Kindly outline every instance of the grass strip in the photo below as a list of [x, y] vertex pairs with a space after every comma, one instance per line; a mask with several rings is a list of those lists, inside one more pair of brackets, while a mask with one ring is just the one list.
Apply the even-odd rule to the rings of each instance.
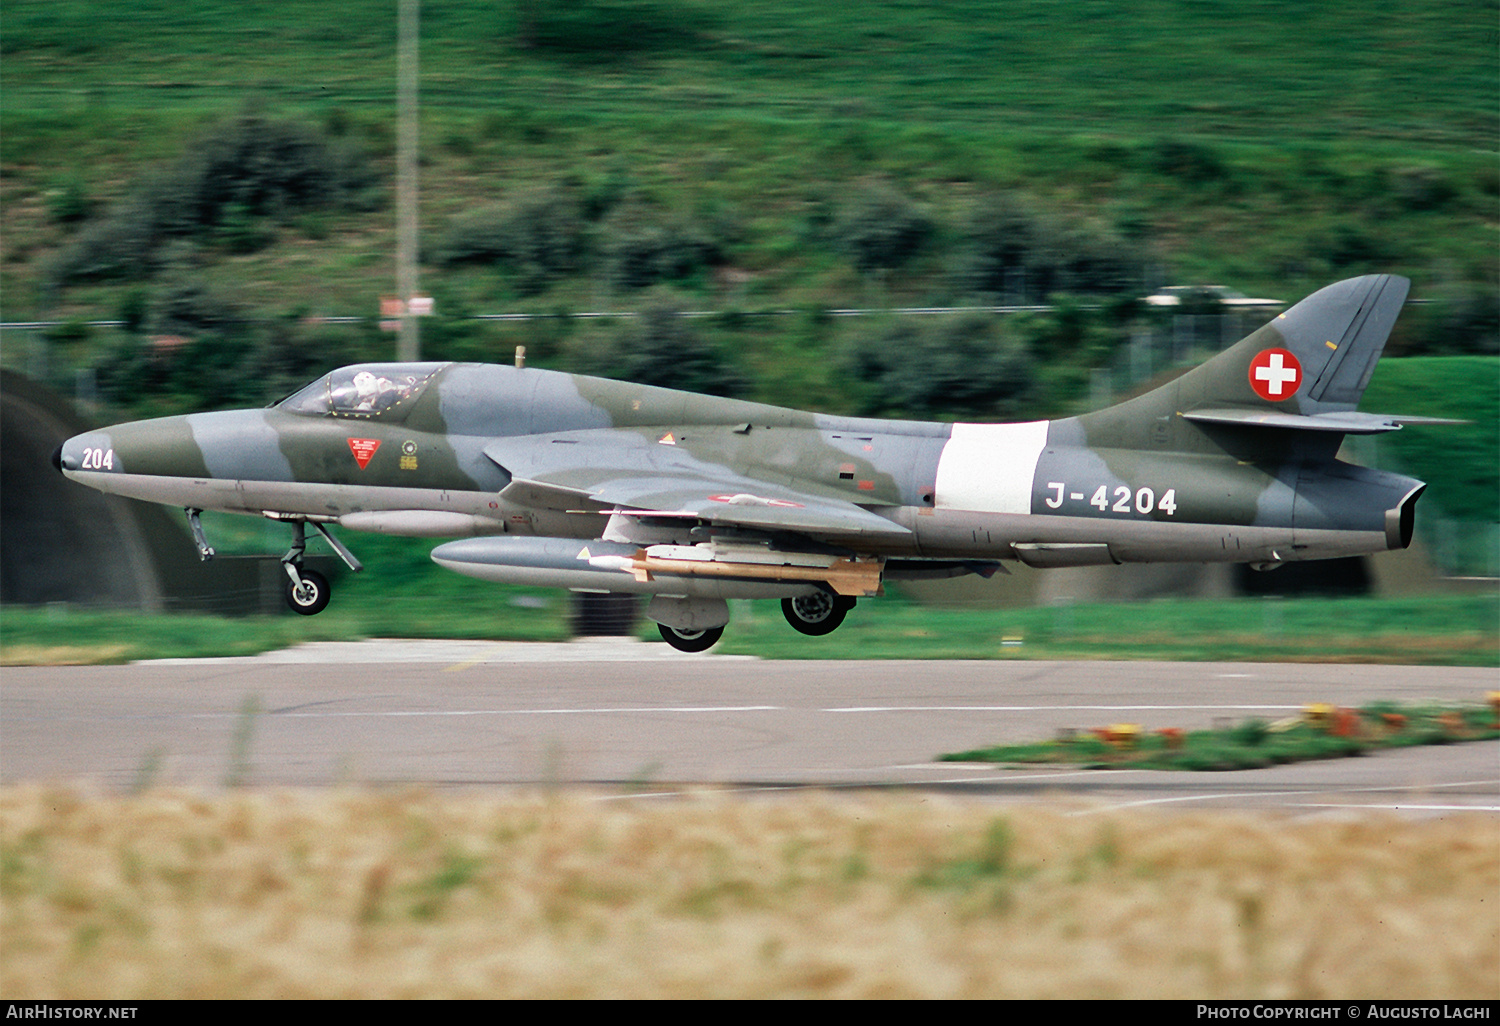
[[[939, 609], [893, 596], [862, 602], [836, 634], [812, 639], [797, 633], [786, 623], [776, 602], [735, 602], [726, 636], [715, 652], [773, 659], [1101, 659], [1500, 666], [1500, 594], [1408, 598], [1174, 600], [1011, 609]], [[239, 617], [84, 610], [65, 606], [0, 608], [0, 665], [116, 664], [145, 659], [251, 655], [307, 642], [394, 638], [561, 641], [569, 639], [569, 601], [564, 592], [482, 585], [450, 576], [352, 582], [336, 596], [332, 608], [312, 618], [291, 615]], [[662, 645], [654, 624], [641, 619], [636, 630], [645, 642]]]

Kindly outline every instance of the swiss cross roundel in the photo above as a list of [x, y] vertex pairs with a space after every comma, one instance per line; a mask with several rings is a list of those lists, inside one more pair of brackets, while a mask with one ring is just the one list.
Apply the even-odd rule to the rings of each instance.
[[1260, 352], [1252, 359], [1249, 369], [1249, 382], [1255, 393], [1263, 399], [1275, 402], [1283, 401], [1296, 393], [1302, 381], [1302, 368], [1296, 357], [1286, 349], [1272, 348]]

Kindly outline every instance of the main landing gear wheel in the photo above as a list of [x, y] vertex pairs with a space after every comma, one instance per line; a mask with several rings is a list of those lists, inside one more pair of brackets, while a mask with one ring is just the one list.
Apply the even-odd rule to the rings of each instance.
[[695, 631], [672, 628], [665, 624], [658, 624], [659, 630], [664, 640], [676, 649], [686, 652], [702, 652], [716, 644], [723, 636], [724, 626]]
[[329, 584], [325, 576], [315, 570], [299, 569], [300, 584], [287, 580], [286, 601], [290, 608], [301, 615], [314, 615], [326, 608], [331, 598]]
[[848, 611], [854, 607], [855, 599], [820, 591], [809, 595], [782, 599], [782, 607], [785, 618], [798, 631], [806, 635], [815, 636], [827, 635], [841, 625]]

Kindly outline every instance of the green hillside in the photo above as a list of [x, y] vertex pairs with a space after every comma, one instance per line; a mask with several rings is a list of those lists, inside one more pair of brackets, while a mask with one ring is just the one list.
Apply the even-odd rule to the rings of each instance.
[[1494, 576], [1500, 573], [1500, 526], [1496, 522], [1496, 500], [1500, 493], [1500, 359], [1482, 357], [1383, 359], [1376, 369], [1361, 407], [1374, 412], [1420, 413], [1465, 421], [1454, 425], [1410, 425], [1397, 432], [1363, 440], [1354, 453], [1356, 460], [1411, 474], [1430, 483], [1418, 507], [1418, 534], [1441, 567], [1450, 574]]
[[[525, 343], [533, 363], [612, 374], [660, 373], [660, 381], [830, 409], [900, 415], [1062, 413], [1182, 356], [1182, 321], [1146, 316], [1129, 301], [1163, 284], [1217, 283], [1288, 302], [1347, 275], [1386, 270], [1411, 275], [1421, 307], [1398, 326], [1393, 353], [1494, 353], [1497, 349], [1497, 4], [1412, 0], [1396, 19], [1328, 3], [868, 3], [855, 13], [788, 2], [454, 0], [424, 8], [422, 27], [422, 281], [439, 313], [423, 324], [425, 356], [500, 360]], [[394, 343], [372, 325], [327, 325], [316, 317], [376, 314], [379, 295], [393, 291], [394, 3], [358, 10], [324, 0], [121, 4], [13, 0], [0, 27], [0, 317], [71, 321], [42, 340], [10, 331], [0, 340], [7, 365], [44, 369], [59, 384], [90, 368], [104, 403], [144, 413], [264, 401], [338, 360], [389, 355]], [[827, 317], [828, 309], [1062, 301], [1060, 312], [979, 322]], [[472, 314], [640, 309], [724, 311], [676, 332], [568, 318], [497, 325]], [[1230, 328], [1189, 323], [1192, 344], [1214, 349]], [[1125, 351], [1144, 329], [1155, 338], [1148, 361]], [[925, 353], [916, 370], [889, 364], [894, 351]], [[148, 341], [166, 334], [188, 342], [165, 354]], [[98, 318], [123, 320], [124, 330], [84, 327]]]
[[1465, 520], [1492, 522], [1496, 519], [1495, 502], [1500, 493], [1500, 361], [1484, 358], [1414, 358], [1383, 361], [1378, 366], [1361, 407], [1376, 412], [1411, 412], [1418, 409], [1431, 416], [1452, 417], [1466, 422], [1458, 425], [1409, 426], [1379, 439], [1382, 455], [1420, 477], [1431, 483], [1422, 503], [1439, 506], [1447, 516]]
[[[732, 6], [689, 0], [560, 0], [554, 3], [453, 0], [422, 11], [427, 102], [451, 116], [486, 114], [508, 103], [604, 119], [645, 120], [676, 112], [695, 125], [758, 117], [783, 121], [882, 120], [989, 134], [1015, 128], [1131, 135], [1142, 130], [1279, 142], [1363, 140], [1392, 145], [1493, 145], [1497, 10], [1491, 1], [1410, 0], [1397, 18], [1354, 14], [1346, 4], [1153, 0], [1143, 3], [951, 0], [938, 6], [874, 1], [854, 12], [776, 0], [745, 0]], [[367, 5], [353, 18], [347, 5], [323, 0], [171, 3], [166, 0], [129, 0], [113, 5], [108, 19], [86, 0], [18, 0], [8, 5], [3, 39], [9, 106], [65, 108], [85, 97], [159, 116], [241, 104], [248, 89], [287, 108], [386, 107], [393, 98], [395, 4]], [[580, 127], [559, 116], [551, 127], [563, 132]]]

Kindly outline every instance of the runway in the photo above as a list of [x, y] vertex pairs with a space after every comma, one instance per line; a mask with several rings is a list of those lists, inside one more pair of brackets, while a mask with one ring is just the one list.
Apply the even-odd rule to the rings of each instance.
[[1500, 811], [1500, 742], [1392, 750], [1369, 756], [1227, 773], [1000, 768], [935, 761], [939, 754], [1007, 741], [1034, 740], [1114, 722], [1193, 728], [1257, 717], [1272, 720], [1296, 714], [1307, 701], [1355, 705], [1381, 699], [1478, 701], [1497, 684], [1493, 669], [1283, 664], [978, 661], [770, 661], [718, 655], [686, 656], [659, 645], [623, 640], [552, 645], [409, 641], [311, 645], [251, 658], [147, 662], [117, 667], [7, 667], [0, 690], [0, 781], [78, 781], [116, 792], [151, 783], [215, 788], [231, 781], [259, 786], [410, 785], [427, 787], [568, 786], [624, 797], [703, 786], [756, 793], [796, 788], [894, 788], [957, 793], [995, 802], [1076, 799], [1106, 807], [1134, 805], [1313, 811], [1387, 809], [1416, 814]]

